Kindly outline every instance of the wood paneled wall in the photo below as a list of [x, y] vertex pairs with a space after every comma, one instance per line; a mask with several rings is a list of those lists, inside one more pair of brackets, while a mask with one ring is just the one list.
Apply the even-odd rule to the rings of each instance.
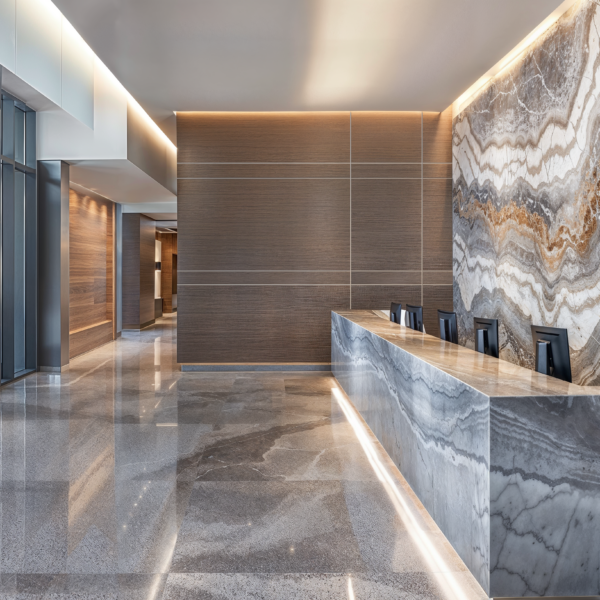
[[164, 313], [171, 313], [176, 311], [176, 301], [173, 305], [173, 276], [174, 278], [173, 267], [174, 261], [173, 256], [177, 254], [177, 234], [171, 233], [160, 233], [158, 238], [161, 242], [161, 286], [163, 302], [163, 309]]
[[69, 269], [70, 287], [69, 301], [70, 359], [114, 339], [114, 305], [114, 215], [115, 205], [110, 201], [81, 194], [74, 190], [70, 190], [69, 199]]
[[155, 247], [155, 226], [153, 220], [140, 214], [123, 214], [123, 329], [139, 329], [154, 323]]
[[392, 300], [424, 305], [426, 328], [437, 335], [436, 308], [452, 308], [451, 119], [451, 112], [440, 113], [178, 113], [178, 230], [182, 251], [178, 257], [178, 361], [184, 363], [328, 363], [330, 359], [330, 310], [353, 308], [387, 308]]

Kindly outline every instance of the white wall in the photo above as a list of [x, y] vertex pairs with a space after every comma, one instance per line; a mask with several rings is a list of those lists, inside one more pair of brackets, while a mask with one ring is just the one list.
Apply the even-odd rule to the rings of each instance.
[[96, 55], [50, 0], [0, 0], [0, 64], [3, 68], [3, 87], [37, 110], [37, 142], [38, 160], [63, 160], [73, 164], [72, 173], [78, 174], [81, 184], [116, 201], [132, 203], [172, 200], [176, 193], [176, 148]]
[[43, 0], [16, 0], [16, 68], [15, 73], [22, 79], [58, 105], [62, 105], [61, 78], [62, 32], [62, 16], [59, 10], [50, 2]]
[[68, 112], [90, 128], [94, 128], [94, 83], [95, 75], [94, 71], [95, 55], [74, 28], [67, 20], [63, 18], [62, 23], [62, 108]]
[[93, 91], [94, 71], [93, 52], [50, 0], [0, 0], [0, 64], [38, 92], [88, 126], [93, 127], [94, 98]]
[[111, 72], [97, 58], [93, 57], [93, 80], [92, 84], [93, 98], [93, 123], [91, 128], [70, 114], [59, 108], [38, 113], [37, 121], [38, 143], [38, 160], [72, 160], [127, 159], [127, 98], [121, 85]]
[[15, 26], [16, 12], [15, 14], [16, 4], [15, 0], [0, 0], [0, 63], [10, 70], [14, 72], [15, 70], [16, 49]]

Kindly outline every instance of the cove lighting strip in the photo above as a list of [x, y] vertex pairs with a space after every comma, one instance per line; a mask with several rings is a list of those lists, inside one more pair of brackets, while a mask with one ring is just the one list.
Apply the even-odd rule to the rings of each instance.
[[[509, 66], [532, 44], [552, 26], [569, 9], [578, 2], [587, 0], [565, 0], [535, 29], [512, 50], [469, 88], [453, 103], [453, 117], [459, 114], [471, 103], [477, 93]], [[597, 0], [589, 0], [594, 2]]]
[[[400, 490], [398, 481], [381, 459], [381, 454], [372, 439], [372, 434], [359, 416], [343, 391], [333, 383], [332, 393], [357, 437], [374, 471], [387, 493], [397, 513], [428, 566], [431, 573], [437, 580], [440, 591], [447, 600], [468, 600], [473, 597], [473, 590], [469, 590], [459, 578], [464, 577], [464, 573], [456, 572], [439, 551], [432, 539], [431, 532], [419, 521], [414, 508], [410, 506], [404, 495]], [[354, 589], [350, 575], [348, 581], [348, 594], [349, 600], [354, 600]]]

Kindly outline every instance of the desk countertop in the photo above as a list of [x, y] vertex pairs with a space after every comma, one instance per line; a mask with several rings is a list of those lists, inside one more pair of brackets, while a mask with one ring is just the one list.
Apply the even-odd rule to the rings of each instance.
[[573, 396], [593, 396], [600, 395], [600, 387], [586, 387], [568, 383], [513, 364], [506, 361], [487, 356], [467, 348], [443, 341], [436, 337], [414, 331], [407, 327], [390, 322], [383, 311], [354, 310], [352, 311], [334, 311], [334, 313], [372, 333], [490, 397]]

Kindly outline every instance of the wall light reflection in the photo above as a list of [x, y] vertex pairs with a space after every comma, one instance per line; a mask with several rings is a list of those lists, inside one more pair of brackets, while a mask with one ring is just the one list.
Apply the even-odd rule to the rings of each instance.
[[349, 106], [362, 99], [372, 90], [372, 86], [382, 78], [389, 77], [390, 62], [393, 58], [398, 39], [398, 23], [402, 16], [403, 3], [386, 0], [321, 0], [317, 5], [319, 10], [315, 26], [315, 33], [304, 93], [305, 100], [309, 106], [315, 106], [324, 109], [333, 105]]
[[457, 115], [468, 106], [480, 90], [481, 90], [495, 78], [499, 76], [508, 67], [520, 56], [540, 37], [551, 27], [555, 24], [562, 15], [576, 3], [581, 0], [565, 0], [539, 25], [525, 38], [506, 55], [495, 65], [462, 94], [453, 104], [453, 116]]
[[[471, 597], [453, 572], [451, 567], [437, 549], [429, 536], [429, 532], [423, 529], [414, 513], [415, 509], [408, 504], [399, 489], [395, 478], [381, 460], [378, 452], [365, 425], [350, 402], [342, 391], [334, 384], [332, 392], [341, 409], [352, 427], [376, 475], [383, 485], [398, 515], [404, 524], [412, 539], [428, 566], [430, 571], [438, 581], [440, 589], [449, 600], [466, 600]], [[348, 592], [350, 598], [350, 590], [351, 582], [349, 578]], [[486, 595], [482, 591], [482, 598]]]

